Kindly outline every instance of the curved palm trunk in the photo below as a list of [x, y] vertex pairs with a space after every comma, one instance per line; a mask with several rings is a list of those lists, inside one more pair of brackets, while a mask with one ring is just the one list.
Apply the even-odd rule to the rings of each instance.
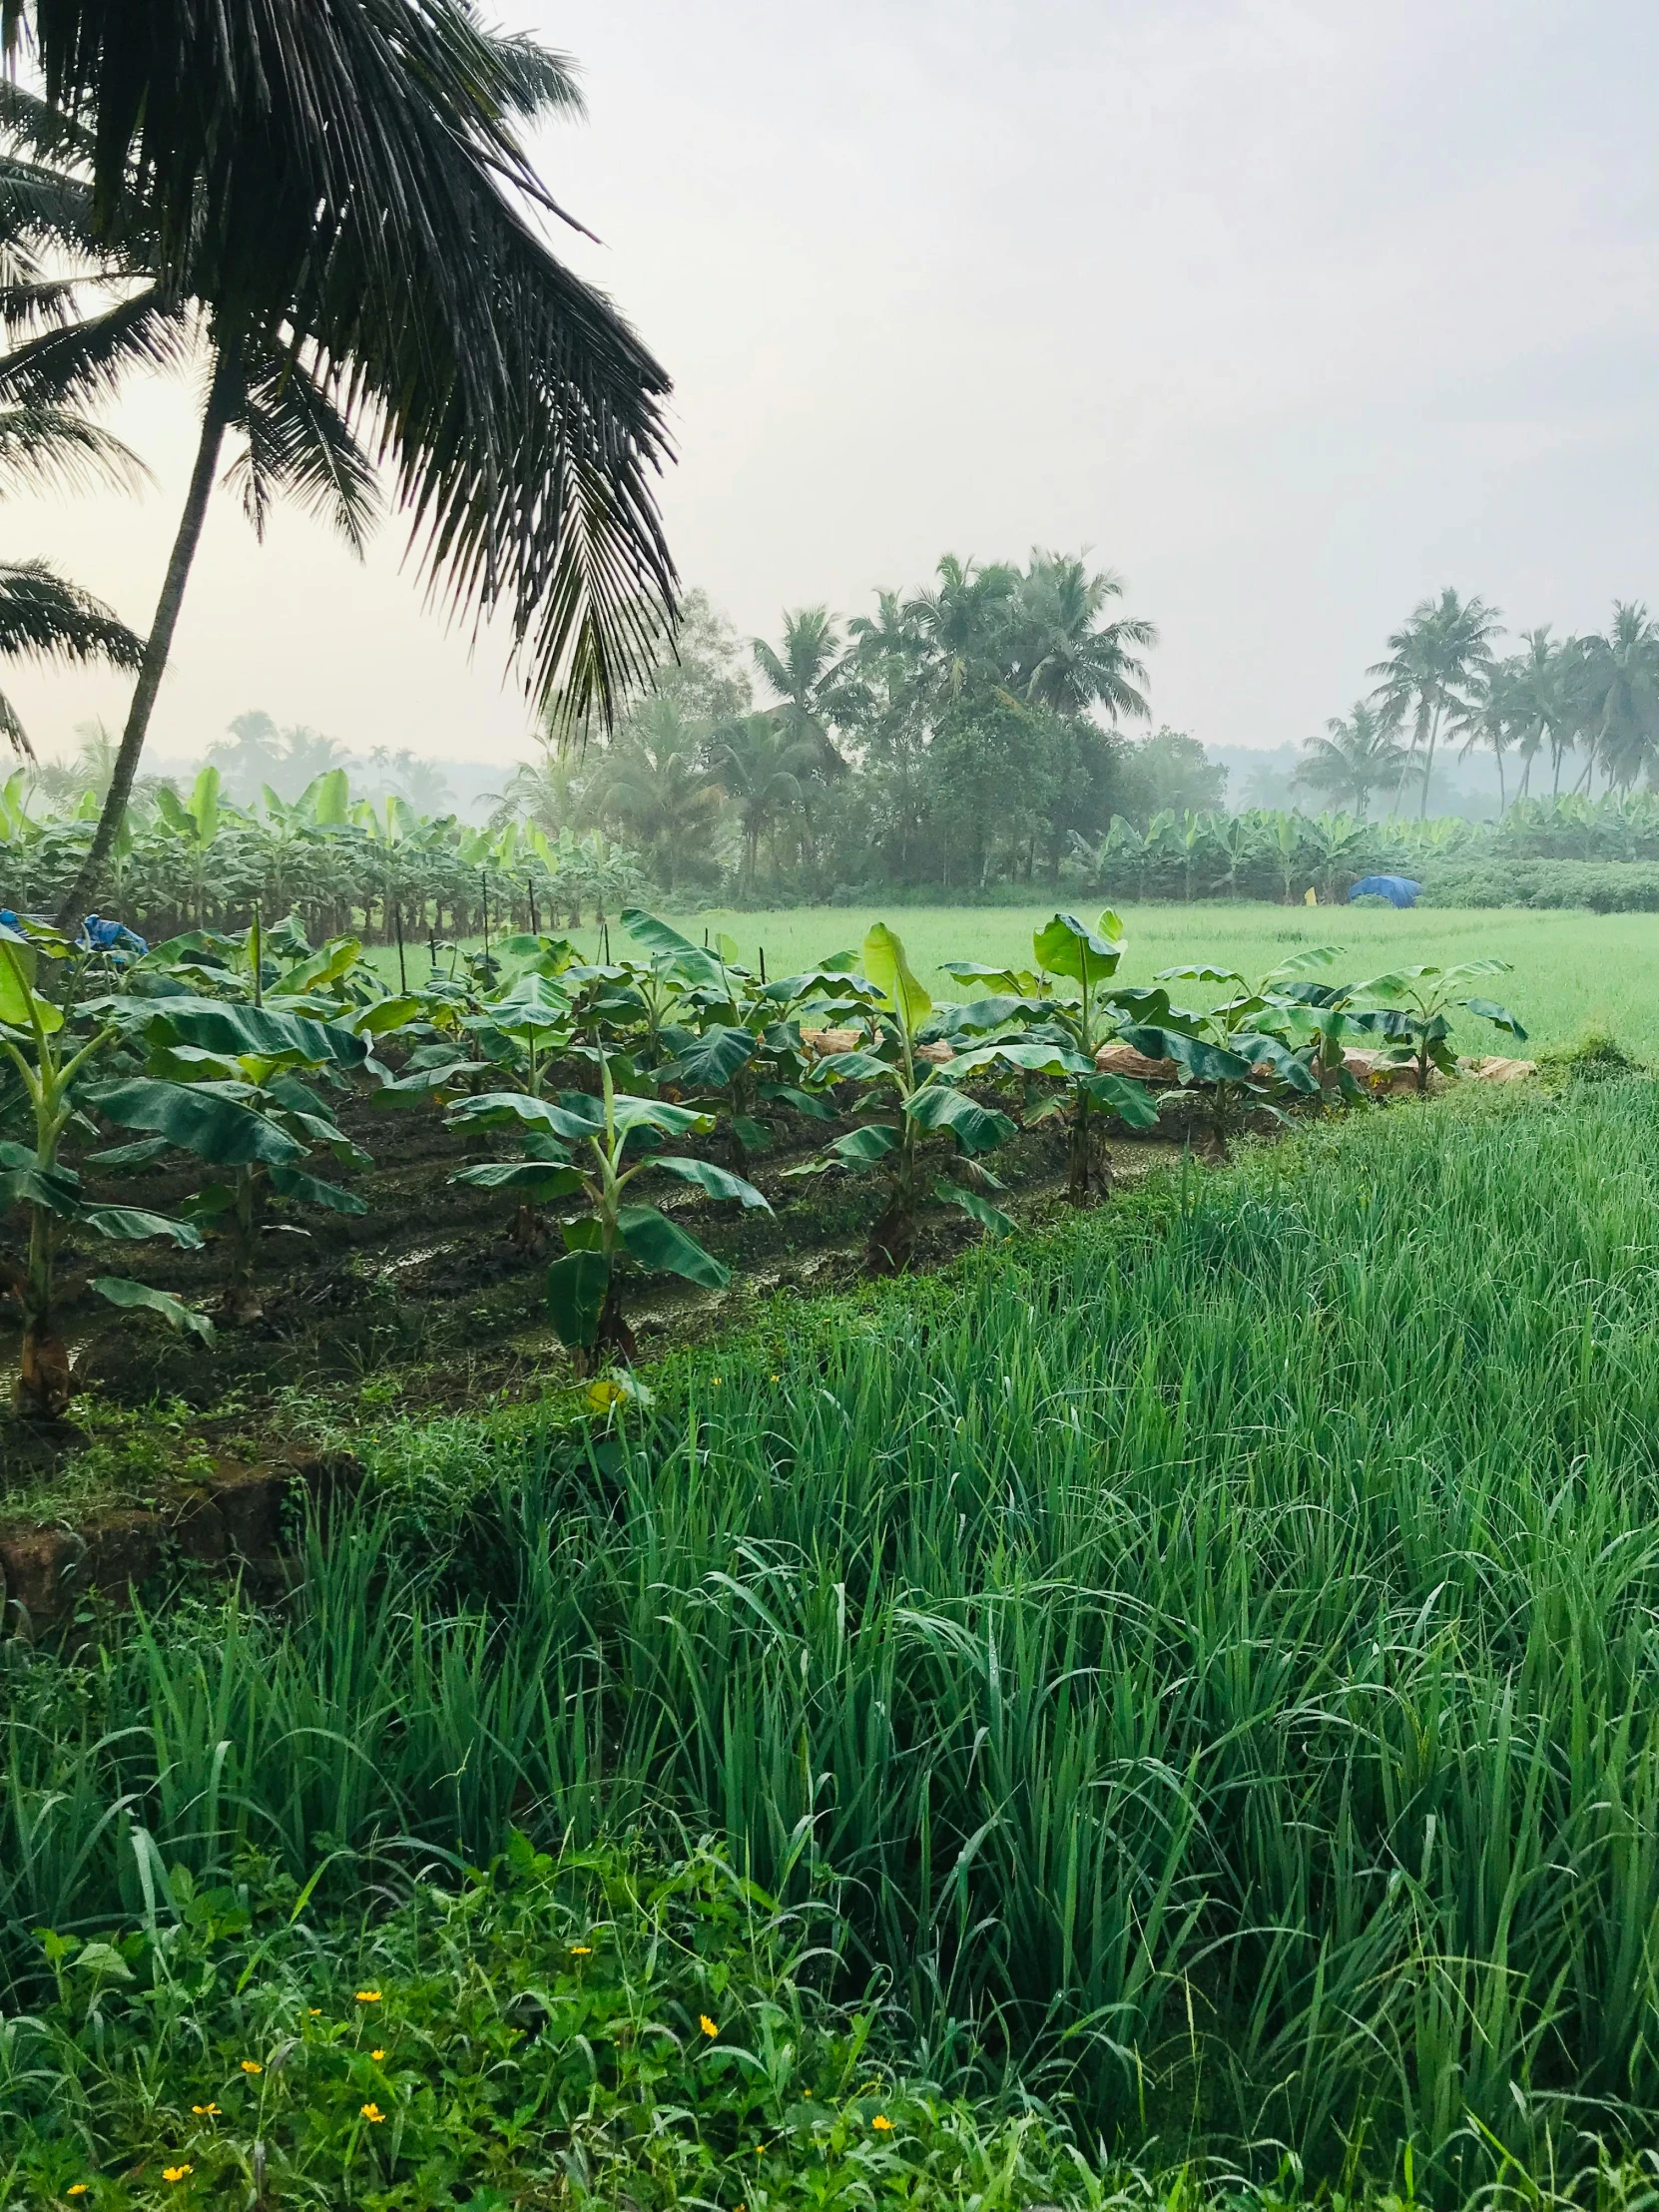
[[126, 811], [161, 681], [166, 668], [190, 570], [197, 550], [226, 428], [234, 412], [240, 381], [240, 347], [230, 346], [220, 350], [203, 419], [195, 465], [104, 805], [90, 849], [60, 905], [56, 926], [67, 932], [76, 928], [97, 888]]
[[1436, 707], [1429, 729], [1418, 820], [1425, 820], [1441, 715], [1441, 710]]

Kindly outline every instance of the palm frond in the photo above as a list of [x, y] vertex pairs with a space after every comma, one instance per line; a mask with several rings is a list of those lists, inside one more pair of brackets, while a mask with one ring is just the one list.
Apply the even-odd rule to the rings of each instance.
[[153, 262], [165, 295], [210, 301], [219, 331], [315, 344], [317, 376], [360, 437], [373, 423], [431, 593], [451, 610], [503, 611], [535, 692], [560, 696], [570, 717], [610, 708], [630, 680], [648, 674], [678, 583], [656, 511], [655, 480], [669, 455], [662, 413], [669, 378], [610, 304], [563, 266], [529, 227], [524, 205], [562, 216], [512, 132], [531, 92], [545, 101], [552, 79], [532, 86], [521, 46], [490, 38], [455, 0], [226, 0], [210, 11], [189, 0], [34, 0], [30, 10], [51, 103], [93, 127], [95, 215], [112, 245], [135, 193], [154, 216]]
[[[104, 603], [59, 575], [43, 560], [0, 562], [0, 658], [83, 664], [103, 660], [130, 671], [139, 667], [145, 645]], [[33, 755], [20, 721], [9, 701], [0, 700], [0, 731], [20, 754]]]
[[340, 411], [300, 361], [265, 355], [246, 378], [243, 406], [234, 421], [246, 436], [246, 447], [227, 473], [227, 482], [240, 491], [245, 511], [262, 539], [271, 503], [279, 493], [291, 497], [302, 509], [331, 524], [360, 557], [380, 509], [379, 487], [374, 465]]
[[0, 360], [0, 394], [24, 404], [78, 408], [91, 407], [114, 396], [130, 369], [176, 369], [188, 363], [197, 345], [198, 327], [193, 318], [158, 286], [152, 286], [102, 311], [30, 338]]
[[117, 489], [134, 490], [151, 475], [144, 462], [116, 435], [72, 410], [42, 405], [0, 408], [0, 487], [23, 485], [36, 489], [74, 491], [112, 486]]

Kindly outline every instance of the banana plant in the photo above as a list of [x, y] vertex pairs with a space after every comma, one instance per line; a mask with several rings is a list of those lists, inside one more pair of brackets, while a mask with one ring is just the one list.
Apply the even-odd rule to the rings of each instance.
[[[943, 1045], [929, 1049], [920, 1035], [932, 1011], [932, 999], [909, 968], [901, 939], [879, 922], [865, 934], [861, 969], [872, 990], [880, 1048], [830, 1055], [819, 1063], [819, 1074], [828, 1082], [851, 1081], [862, 1087], [859, 1125], [831, 1142], [817, 1159], [789, 1172], [794, 1178], [838, 1170], [878, 1170], [886, 1180], [885, 1203], [869, 1233], [867, 1255], [872, 1273], [901, 1273], [913, 1258], [919, 1209], [927, 1197], [956, 1206], [989, 1232], [1005, 1236], [1014, 1224], [980, 1193], [1003, 1188], [978, 1159], [1016, 1134], [1015, 1122], [999, 1111], [980, 1105], [957, 1086], [958, 1068]], [[935, 1168], [928, 1141], [936, 1136], [948, 1140], [951, 1158]]]
[[712, 1098], [724, 1112], [729, 1159], [735, 1174], [747, 1175], [752, 1154], [769, 1149], [774, 1137], [767, 1110], [785, 1105], [814, 1118], [832, 1120], [836, 1112], [801, 1039], [801, 1017], [809, 1008], [845, 1009], [868, 1006], [872, 993], [856, 973], [824, 967], [767, 982], [744, 967], [730, 938], [711, 948], [697, 947], [669, 925], [635, 907], [620, 916], [631, 935], [658, 956], [677, 961], [686, 1021], [666, 1024], [660, 1038], [674, 1056], [657, 1070], [658, 1080], [679, 1092]]
[[[164, 1237], [187, 1249], [203, 1241], [194, 1225], [139, 1208], [89, 1204], [79, 1174], [59, 1159], [64, 1136], [85, 1099], [84, 1077], [120, 1034], [116, 1023], [103, 1023], [88, 1037], [68, 1027], [62, 1007], [36, 988], [41, 957], [66, 958], [71, 948], [53, 931], [0, 924], [0, 1048], [20, 1080], [33, 1123], [33, 1144], [0, 1141], [0, 1211], [21, 1210], [27, 1222], [26, 1255], [21, 1268], [7, 1262], [6, 1272], [22, 1308], [23, 1336], [15, 1404], [26, 1418], [56, 1419], [74, 1395], [74, 1377], [56, 1319], [57, 1257], [64, 1235], [73, 1227], [107, 1240], [136, 1241]], [[122, 1278], [95, 1278], [92, 1287], [116, 1306], [144, 1306], [211, 1342], [213, 1332], [202, 1317], [167, 1294]]]
[[241, 1326], [261, 1319], [264, 1306], [255, 1282], [260, 1243], [272, 1229], [296, 1230], [296, 1224], [272, 1220], [272, 1197], [288, 1207], [313, 1207], [343, 1215], [361, 1215], [367, 1208], [359, 1195], [308, 1172], [314, 1152], [361, 1169], [369, 1157], [345, 1135], [321, 1094], [303, 1076], [335, 1082], [368, 1059], [369, 1040], [343, 1025], [272, 1007], [176, 998], [144, 1012], [147, 1073], [104, 1083], [88, 1091], [88, 1105], [117, 1127], [151, 1133], [148, 1141], [124, 1148], [125, 1164], [138, 1165], [170, 1148], [186, 1151], [224, 1174], [198, 1191], [188, 1207], [192, 1220], [220, 1223], [229, 1248], [229, 1268], [220, 1311], [224, 1320]]
[[600, 1059], [601, 1096], [569, 1091], [555, 1101], [520, 1092], [483, 1094], [460, 1102], [449, 1112], [448, 1127], [464, 1133], [506, 1129], [517, 1133], [525, 1154], [519, 1161], [481, 1163], [456, 1171], [450, 1182], [485, 1189], [514, 1191], [524, 1202], [545, 1206], [580, 1197], [586, 1209], [561, 1223], [565, 1253], [547, 1268], [546, 1299], [553, 1326], [583, 1375], [594, 1373], [616, 1357], [631, 1361], [637, 1350], [621, 1306], [622, 1283], [629, 1268], [672, 1274], [707, 1288], [724, 1288], [731, 1272], [662, 1210], [629, 1197], [641, 1175], [666, 1175], [752, 1209], [772, 1211], [757, 1187], [710, 1162], [658, 1149], [664, 1140], [711, 1133], [715, 1117], [653, 1098], [617, 1092], [607, 1060]]
[[1412, 1066], [1418, 1091], [1426, 1091], [1431, 1068], [1451, 1077], [1458, 1071], [1450, 1043], [1451, 1015], [1464, 1010], [1524, 1043], [1527, 1033], [1514, 1015], [1497, 1002], [1468, 992], [1467, 986], [1482, 979], [1510, 972], [1510, 963], [1494, 958], [1479, 958], [1451, 966], [1423, 965], [1390, 972], [1355, 986], [1354, 997], [1376, 1000], [1384, 1017], [1382, 1026], [1390, 1039], [1383, 1056], [1392, 1064]]
[[[1201, 1086], [1207, 1091], [1211, 1140], [1218, 1153], [1225, 1154], [1229, 1140], [1247, 1112], [1261, 1108], [1284, 1120], [1279, 1098], [1318, 1095], [1322, 1083], [1310, 1063], [1315, 1021], [1309, 1020], [1301, 1001], [1287, 995], [1297, 978], [1340, 957], [1335, 947], [1315, 947], [1293, 956], [1253, 983], [1238, 972], [1205, 963], [1160, 970], [1153, 993], [1119, 992], [1118, 1002], [1137, 1016], [1121, 1032], [1124, 1042], [1151, 1058], [1174, 1061], [1180, 1084]], [[1162, 987], [1173, 980], [1225, 986], [1229, 993], [1207, 1012], [1191, 1012], [1172, 1008]]]
[[1124, 954], [1124, 930], [1119, 915], [1105, 908], [1092, 928], [1070, 913], [1058, 913], [1033, 936], [1033, 951], [1041, 976], [1068, 979], [1079, 987], [1076, 999], [1046, 992], [1041, 1006], [1042, 1028], [1021, 1044], [983, 1047], [985, 1054], [999, 1054], [1005, 1064], [1060, 1077], [1065, 1089], [1031, 1118], [1034, 1124], [1052, 1116], [1064, 1119], [1067, 1141], [1067, 1197], [1072, 1206], [1086, 1206], [1097, 1183], [1110, 1188], [1111, 1166], [1105, 1143], [1105, 1126], [1114, 1116], [1130, 1127], [1145, 1128], [1157, 1124], [1158, 1107], [1141, 1083], [1097, 1068], [1097, 1054], [1117, 1034], [1123, 1016], [1106, 993]]

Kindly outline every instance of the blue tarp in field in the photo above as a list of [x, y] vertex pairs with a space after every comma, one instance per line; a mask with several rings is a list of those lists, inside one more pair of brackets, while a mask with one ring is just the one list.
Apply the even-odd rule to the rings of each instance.
[[1414, 905], [1421, 887], [1417, 881], [1402, 876], [1385, 874], [1374, 874], [1360, 879], [1353, 885], [1349, 894], [1350, 900], [1366, 895], [1379, 895], [1386, 898], [1397, 908], [1407, 908]]

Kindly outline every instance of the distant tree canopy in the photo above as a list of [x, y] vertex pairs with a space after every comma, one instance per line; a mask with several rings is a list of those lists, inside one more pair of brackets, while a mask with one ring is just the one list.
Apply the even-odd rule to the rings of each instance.
[[1192, 792], [1219, 793], [1225, 773], [1208, 768], [1196, 743], [1165, 732], [1146, 749], [1128, 744], [1122, 726], [1147, 720], [1145, 651], [1157, 642], [1152, 623], [1114, 612], [1124, 586], [1082, 558], [1036, 549], [1026, 564], [942, 558], [927, 588], [876, 593], [876, 612], [844, 623], [821, 605], [786, 612], [777, 638], [740, 641], [699, 592], [687, 594], [674, 655], [665, 654], [654, 686], [623, 715], [611, 742], [565, 758], [561, 772], [569, 820], [608, 825], [636, 845], [665, 889], [698, 889], [733, 871], [746, 892], [787, 878], [819, 894], [873, 881], [972, 892], [997, 879], [1054, 876], [1077, 836], [1097, 842], [1124, 807], [1190, 804]]

